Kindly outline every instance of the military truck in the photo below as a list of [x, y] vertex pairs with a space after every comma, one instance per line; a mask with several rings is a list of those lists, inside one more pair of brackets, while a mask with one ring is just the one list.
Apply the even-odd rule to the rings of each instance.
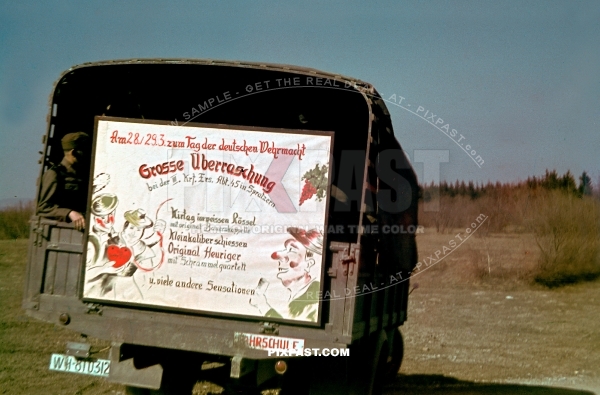
[[[234, 393], [257, 393], [266, 388], [281, 388], [281, 394], [380, 394], [386, 378], [397, 376], [404, 349], [399, 329], [406, 319], [410, 275], [417, 261], [416, 243], [418, 191], [417, 177], [394, 135], [389, 112], [374, 86], [356, 79], [307, 68], [274, 64], [205, 60], [138, 59], [81, 64], [65, 71], [53, 87], [39, 178], [62, 158], [61, 138], [71, 132], [86, 132], [93, 142], [89, 154], [89, 181], [85, 230], [36, 214], [31, 219], [30, 246], [23, 306], [29, 316], [81, 333], [83, 341], [69, 343], [50, 357], [50, 369], [101, 376], [126, 386], [128, 393], [190, 394], [196, 381], [207, 377]], [[89, 336], [111, 342], [109, 357], [98, 360], [85, 339]]]

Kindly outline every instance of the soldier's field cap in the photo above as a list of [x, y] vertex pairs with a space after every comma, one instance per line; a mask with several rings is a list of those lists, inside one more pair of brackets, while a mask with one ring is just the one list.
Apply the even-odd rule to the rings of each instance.
[[63, 137], [61, 141], [63, 150], [68, 151], [74, 149], [87, 147], [89, 144], [89, 137], [87, 133], [81, 132], [77, 132], [75, 133], [71, 133], [67, 134]]

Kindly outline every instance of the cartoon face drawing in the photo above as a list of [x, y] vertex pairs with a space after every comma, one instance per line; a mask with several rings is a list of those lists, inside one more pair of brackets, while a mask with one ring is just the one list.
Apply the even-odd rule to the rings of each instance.
[[277, 278], [281, 280], [283, 285], [289, 288], [295, 283], [305, 283], [311, 281], [312, 278], [310, 274], [311, 267], [315, 265], [315, 255], [322, 255], [322, 248], [323, 236], [318, 230], [314, 229], [308, 231], [298, 228], [287, 228], [289, 234], [294, 238], [288, 238], [284, 243], [284, 249], [275, 252], [271, 254], [271, 258], [278, 261], [278, 271]]
[[128, 224], [128, 225], [123, 231], [123, 237], [126, 243], [128, 244], [132, 244], [138, 241], [142, 238], [145, 228], [143, 227], [137, 227], [130, 224]]
[[312, 253], [309, 252], [305, 246], [295, 239], [288, 239], [284, 244], [285, 249], [272, 253], [271, 258], [278, 261], [279, 265], [279, 271], [277, 276], [282, 282], [285, 287], [289, 286], [292, 282], [301, 280], [309, 275], [310, 267], [314, 265], [315, 261], [312, 257]]
[[115, 214], [111, 213], [103, 216], [95, 216], [94, 221], [94, 225], [95, 229], [106, 231], [108, 231], [113, 228], [115, 219], [114, 220], [114, 215]]
[[92, 202], [91, 209], [93, 216], [93, 222], [92, 226], [95, 233], [100, 234], [112, 232], [115, 220], [114, 212], [118, 204], [118, 199], [116, 195], [108, 193], [95, 196]]
[[280, 311], [275, 310], [268, 301], [265, 292], [269, 284], [268, 280], [264, 278], [260, 279], [254, 295], [250, 299], [249, 303], [259, 310], [260, 314], [266, 317], [295, 319], [316, 322], [318, 313], [320, 285], [319, 272], [311, 273], [311, 269], [322, 256], [323, 250], [323, 235], [318, 229], [305, 230], [291, 226], [287, 231], [294, 238], [288, 238], [284, 243], [284, 249], [273, 252], [270, 257], [278, 262], [278, 271], [276, 276], [289, 291], [288, 307]]
[[153, 226], [153, 221], [146, 217], [145, 211], [141, 209], [136, 209], [138, 210], [127, 211], [124, 215], [126, 221], [123, 229], [122, 236], [126, 244], [131, 245], [137, 243], [143, 236], [145, 230]]

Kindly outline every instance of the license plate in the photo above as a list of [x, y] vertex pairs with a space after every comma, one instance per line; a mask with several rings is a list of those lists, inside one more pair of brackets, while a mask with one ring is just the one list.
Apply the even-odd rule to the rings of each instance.
[[75, 373], [97, 376], [104, 377], [108, 377], [110, 369], [110, 360], [100, 359], [78, 359], [70, 355], [58, 354], [52, 354], [49, 367], [50, 370]]

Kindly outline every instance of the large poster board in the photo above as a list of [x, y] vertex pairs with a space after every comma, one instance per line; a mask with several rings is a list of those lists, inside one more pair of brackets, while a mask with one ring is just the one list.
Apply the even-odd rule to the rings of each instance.
[[171, 309], [312, 323], [319, 323], [321, 282], [324, 269], [324, 239], [328, 199], [333, 133], [268, 129], [257, 129], [196, 124], [180, 126], [160, 122], [97, 117], [93, 159], [93, 187], [87, 231], [88, 237], [83, 292], [84, 300], [120, 303]]

